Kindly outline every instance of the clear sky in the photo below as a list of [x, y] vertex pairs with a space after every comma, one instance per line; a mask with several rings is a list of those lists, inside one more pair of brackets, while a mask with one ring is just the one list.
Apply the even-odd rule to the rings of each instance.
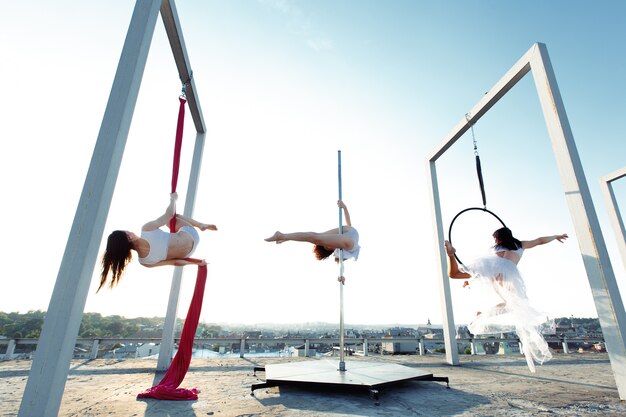
[[[626, 116], [626, 3], [619, 0], [585, 1], [400, 1], [178, 0], [177, 7], [208, 132], [194, 218], [219, 225], [219, 232], [204, 232], [196, 255], [210, 262], [202, 319], [207, 322], [245, 323], [336, 322], [339, 318], [338, 268], [332, 261], [316, 262], [308, 244], [290, 242], [278, 246], [262, 240], [276, 231], [323, 231], [337, 226], [337, 150], [342, 149], [343, 196], [361, 236], [361, 257], [346, 263], [345, 322], [357, 324], [442, 322], [426, 158], [444, 137], [500, 78], [535, 42], [546, 43], [621, 293], [626, 293], [626, 276], [599, 187], [599, 178], [626, 166], [624, 127]], [[81, 2], [0, 2], [0, 117], [3, 238], [1, 242], [0, 311], [47, 310], [134, 6], [134, 1]], [[534, 84], [529, 74], [476, 125], [475, 133], [482, 161], [489, 208], [498, 214], [521, 240], [560, 233], [571, 234], [566, 244], [552, 243], [527, 252], [520, 265], [533, 303], [553, 316], [597, 316]], [[161, 214], [167, 204], [180, 82], [160, 18], [157, 24], [105, 232], [121, 229], [139, 231], [142, 224]], [[142, 268], [135, 259], [117, 288], [96, 293], [99, 269], [96, 265], [85, 311], [134, 317], [165, 315], [173, 268]], [[471, 134], [467, 134], [439, 161], [438, 172], [445, 225], [463, 208], [482, 205], [475, 175]], [[455, 241], [464, 260], [487, 251], [495, 224], [468, 216], [455, 227]], [[456, 323], [467, 323], [474, 313], [471, 292], [452, 281]], [[195, 133], [188, 113], [179, 189], [184, 202]], [[185, 315], [196, 272], [191, 268], [184, 274], [179, 313]], [[622, 212], [626, 210], [626, 179], [613, 184]]]

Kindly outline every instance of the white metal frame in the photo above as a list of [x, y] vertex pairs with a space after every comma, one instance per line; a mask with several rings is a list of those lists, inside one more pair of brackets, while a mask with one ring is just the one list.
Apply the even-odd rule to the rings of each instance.
[[[89, 168], [45, 319], [19, 410], [19, 417], [52, 417], [58, 414], [93, 272], [124, 150], [157, 19], [160, 12], [170, 43], [181, 81], [189, 81], [186, 90], [187, 103], [197, 131], [191, 170], [185, 204], [184, 214], [191, 216], [194, 206], [206, 131], [175, 6], [173, 0], [137, 0], [133, 13]], [[168, 366], [172, 356], [173, 346], [173, 333], [182, 273], [182, 268], [178, 267], [175, 271], [168, 305], [159, 364], [163, 369]]]
[[626, 314], [591, 197], [548, 54], [546, 46], [536, 42], [478, 102], [469, 113], [473, 116], [469, 120], [463, 117], [428, 158], [428, 166], [430, 175], [432, 207], [440, 276], [439, 282], [442, 308], [446, 357], [448, 363], [456, 366], [459, 362], [449, 282], [447, 274], [447, 256], [443, 248], [444, 234], [435, 162], [475, 123], [528, 73], [532, 73], [556, 159], [567, 202], [574, 226], [604, 337], [620, 398], [626, 401]]
[[626, 233], [624, 225], [611, 183], [621, 178], [626, 177], [626, 167], [622, 168], [601, 178], [600, 183], [601, 188], [609, 214], [610, 221], [615, 234], [620, 255], [625, 269], [626, 269]]

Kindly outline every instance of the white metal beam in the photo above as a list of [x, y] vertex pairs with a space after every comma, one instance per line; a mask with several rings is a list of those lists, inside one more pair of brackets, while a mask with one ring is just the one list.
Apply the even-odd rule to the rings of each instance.
[[138, 0], [135, 7], [89, 168], [45, 319], [19, 411], [19, 417], [52, 417], [58, 414], [73, 352], [82, 317], [93, 272], [124, 150], [159, 10], [160, 0]]
[[187, 101], [196, 129], [197, 133], [205, 133], [206, 129], [199, 101], [196, 93], [196, 89], [191, 67], [185, 44], [179, 19], [177, 13], [174, 0], [162, 0], [161, 15], [178, 70], [181, 83], [189, 82], [186, 93]]
[[581, 163], [547, 51], [545, 44], [536, 44], [536, 52], [531, 58], [532, 72], [560, 174], [565, 196], [573, 222], [586, 271], [616, 382], [621, 400], [626, 400], [626, 314], [597, 216]]
[[440, 280], [439, 278], [440, 299], [442, 310], [442, 314], [445, 350], [447, 362], [452, 365], [459, 365], [459, 360], [458, 349], [456, 341], [456, 332], [453, 314], [453, 306], [450, 288], [449, 279], [447, 275], [447, 261], [445, 253], [440, 250], [444, 244], [444, 232], [439, 195], [435, 161], [431, 160], [428, 165], [429, 175], [431, 183], [431, 202], [433, 209], [433, 219], [434, 233], [438, 247], [436, 251], [440, 254], [438, 265]]
[[612, 182], [621, 178], [626, 177], [626, 166], [608, 175], [601, 178], [600, 183], [601, 188], [609, 214], [610, 221], [615, 234], [620, 255], [625, 269], [626, 269], [626, 233], [623, 221], [612, 186]]
[[[187, 103], [197, 131], [195, 147], [184, 209], [184, 215], [192, 217], [201, 165], [206, 130], [202, 113], [197, 95], [192, 71], [174, 1], [170, 0], [162, 0], [161, 11], [162, 18], [176, 64], [181, 82], [186, 84], [186, 93]], [[169, 366], [173, 357], [174, 349], [174, 333], [183, 271], [183, 267], [176, 267], [173, 274], [163, 331], [157, 366], [157, 370], [166, 370]]]

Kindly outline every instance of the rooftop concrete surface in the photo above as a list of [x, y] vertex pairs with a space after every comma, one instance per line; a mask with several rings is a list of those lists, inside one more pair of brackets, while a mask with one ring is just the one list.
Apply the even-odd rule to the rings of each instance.
[[[257, 389], [251, 396], [251, 384], [264, 381], [264, 372], [253, 373], [253, 369], [268, 364], [302, 360], [314, 361], [323, 359], [288, 358], [195, 358], [181, 387], [201, 389], [197, 401], [164, 401], [135, 399], [138, 393], [155, 384], [164, 374], [155, 372], [156, 359], [115, 359], [76, 360], [72, 361], [59, 416], [139, 416], [162, 417], [217, 416], [221, 417], [294, 416], [516, 416], [626, 416], [626, 402], [620, 402], [607, 353], [556, 355], [553, 360], [538, 368], [535, 374], [530, 373], [522, 355], [461, 356], [461, 365], [449, 366], [441, 355], [346, 357], [346, 367], [349, 372], [352, 361], [384, 362], [418, 368], [450, 379], [450, 390], [445, 383], [428, 381], [410, 381], [383, 388], [377, 401], [371, 398], [366, 390], [344, 390], [287, 386]], [[29, 360], [0, 361], [0, 416], [16, 416], [31, 364]]]

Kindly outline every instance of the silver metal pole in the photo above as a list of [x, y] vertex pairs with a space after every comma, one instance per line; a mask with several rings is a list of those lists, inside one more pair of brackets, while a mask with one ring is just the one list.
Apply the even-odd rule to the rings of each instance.
[[[339, 371], [346, 371], [345, 362], [344, 331], [344, 313], [343, 296], [344, 284], [342, 279], [339, 283], [340, 289], [340, 354]], [[338, 149], [338, 190], [339, 200], [342, 200], [342, 189], [341, 166], [341, 151]], [[343, 259], [343, 250], [339, 249], [339, 278], [343, 277], [344, 270]], [[342, 208], [339, 206], [339, 225], [338, 229], [341, 236], [343, 234], [342, 225]]]

